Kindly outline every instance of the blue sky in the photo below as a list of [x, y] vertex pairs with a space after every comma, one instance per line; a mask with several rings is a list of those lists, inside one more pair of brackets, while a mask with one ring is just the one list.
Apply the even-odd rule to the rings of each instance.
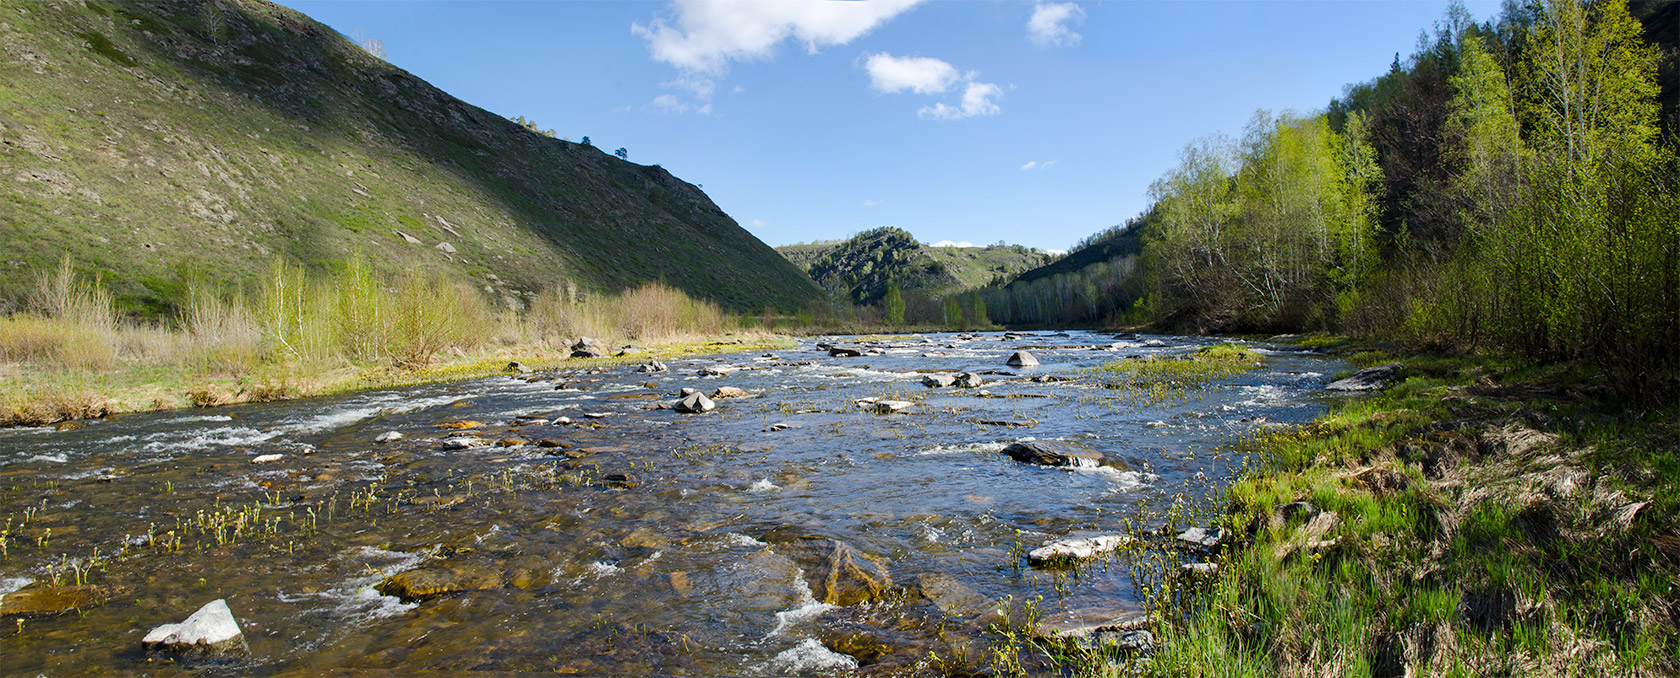
[[[575, 142], [586, 135], [603, 150], [625, 147], [632, 162], [657, 163], [703, 188], [728, 213], [770, 245], [838, 238], [881, 225], [905, 228], [924, 241], [1008, 242], [1058, 250], [1145, 209], [1148, 184], [1170, 167], [1185, 142], [1214, 131], [1237, 133], [1256, 109], [1319, 110], [1347, 84], [1372, 78], [1415, 49], [1419, 33], [1445, 14], [1446, 0], [1032, 2], [1028, 1], [852, 0], [490, 1], [280, 0], [350, 36], [378, 39], [390, 61], [458, 97], [504, 116], [523, 115]], [[1478, 20], [1497, 11], [1495, 1], [1467, 3]]]

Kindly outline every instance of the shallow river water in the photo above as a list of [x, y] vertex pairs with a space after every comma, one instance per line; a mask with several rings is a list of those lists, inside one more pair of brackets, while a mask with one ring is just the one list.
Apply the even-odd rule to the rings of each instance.
[[[0, 430], [0, 519], [10, 520], [0, 572], [0, 594], [26, 587], [83, 582], [115, 591], [103, 605], [0, 627], [0, 674], [404, 674], [422, 671], [553, 672], [607, 675], [761, 675], [917, 672], [931, 650], [949, 654], [953, 636], [987, 642], [976, 607], [945, 610], [919, 592], [932, 585], [967, 602], [1035, 599], [1045, 619], [1098, 621], [1139, 607], [1125, 567], [1093, 568], [1069, 583], [1025, 564], [1021, 549], [1069, 535], [1113, 533], [1144, 504], [1160, 505], [1228, 479], [1242, 461], [1225, 443], [1258, 426], [1306, 421], [1323, 409], [1323, 383], [1346, 365], [1307, 352], [1261, 343], [1262, 367], [1178, 399], [1139, 407], [1082, 378], [1039, 384], [1030, 376], [1065, 375], [1129, 356], [1178, 355], [1212, 342], [1202, 338], [1042, 332], [1022, 336], [937, 334], [866, 342], [842, 336], [823, 340], [879, 350], [881, 354], [836, 359], [807, 339], [792, 349], [667, 361], [670, 371], [646, 375], [629, 366], [417, 386], [298, 401], [112, 417], [71, 429]], [[887, 602], [843, 607], [819, 603], [784, 544], [809, 534], [835, 539], [884, 562], [893, 584]], [[219, 598], [227, 601], [244, 632], [250, 654], [237, 659], [176, 661], [141, 651], [140, 637]], [[501, 576], [501, 586], [412, 603], [382, 595], [374, 588], [387, 576], [426, 562], [466, 563]], [[1123, 458], [1129, 468], [1065, 469], [1019, 464], [1000, 452], [1009, 443], [1030, 438], [1071, 440]], [[719, 399], [717, 410], [698, 416], [647, 408], [690, 386], [709, 394], [722, 385], [745, 389], [750, 397]], [[982, 371], [980, 388], [924, 388], [919, 371]], [[446, 422], [483, 421], [469, 432], [493, 444], [445, 450]], [[865, 396], [913, 400], [908, 412], [875, 415], [854, 403]], [[1036, 368], [1006, 368], [1005, 357], [1026, 347], [1044, 363]], [[740, 368], [727, 376], [698, 376], [708, 365]], [[573, 421], [524, 425], [520, 415]], [[382, 445], [374, 437], [389, 430], [405, 437]]]

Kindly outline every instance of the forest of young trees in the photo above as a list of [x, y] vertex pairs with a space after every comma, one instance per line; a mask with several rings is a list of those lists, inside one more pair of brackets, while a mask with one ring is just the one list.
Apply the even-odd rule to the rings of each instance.
[[1456, 5], [1409, 59], [1375, 80], [1351, 87], [1322, 113], [1257, 113], [1238, 138], [1215, 134], [1187, 144], [1177, 165], [1151, 186], [1141, 262], [1119, 257], [1080, 269], [980, 292], [994, 318], [1012, 323], [1105, 323], [1122, 317], [1190, 330], [1271, 332], [1324, 329], [1450, 351], [1506, 350], [1540, 361], [1577, 360], [1599, 364], [1622, 392], [1657, 399], [1675, 396], [1680, 354], [1680, 198], [1672, 116], [1665, 127], [1657, 75], [1660, 56], [1623, 0], [1510, 2], [1494, 20], [1478, 24]]

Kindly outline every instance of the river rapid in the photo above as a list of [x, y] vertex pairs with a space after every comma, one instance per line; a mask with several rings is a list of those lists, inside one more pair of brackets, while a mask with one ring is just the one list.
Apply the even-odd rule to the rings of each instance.
[[[2, 620], [0, 674], [290, 675], [527, 672], [615, 675], [832, 675], [930, 673], [929, 652], [984, 654], [988, 606], [1034, 600], [1045, 620], [1063, 624], [1110, 619], [1140, 609], [1127, 566], [1088, 567], [1070, 578], [1026, 564], [1024, 550], [1061, 537], [1115, 533], [1144, 506], [1164, 507], [1180, 494], [1201, 494], [1230, 479], [1243, 460], [1228, 442], [1259, 427], [1306, 422], [1324, 409], [1323, 384], [1346, 364], [1295, 348], [1256, 342], [1262, 367], [1161, 402], [1127, 401], [1080, 371], [1127, 357], [1173, 357], [1215, 342], [1208, 338], [1074, 332], [803, 339], [795, 349], [666, 361], [669, 372], [641, 373], [633, 365], [507, 376], [274, 403], [119, 416], [66, 429], [0, 429], [0, 520], [9, 520], [0, 594], [58, 583], [107, 587], [104, 603], [60, 615]], [[788, 545], [808, 535], [836, 540], [883, 564], [892, 585], [881, 602], [845, 606], [821, 603]], [[224, 598], [243, 629], [249, 653], [236, 658], [179, 660], [141, 650], [142, 635]], [[464, 563], [500, 578], [493, 586], [412, 602], [378, 592], [385, 577], [428, 563]], [[1125, 467], [1052, 468], [1016, 462], [1000, 450], [1025, 439], [1074, 441], [1125, 460]], [[709, 395], [722, 385], [747, 391], [701, 415], [653, 408], [689, 386]], [[986, 382], [976, 388], [924, 388], [925, 371], [978, 371]], [[912, 401], [905, 413], [877, 414], [857, 402], [865, 397]], [[860, 357], [831, 357], [818, 341], [874, 350]], [[1043, 365], [1011, 369], [1005, 358], [1029, 349]], [[487, 445], [446, 450], [451, 435], [474, 435]], [[707, 367], [737, 368], [725, 376], [700, 376]], [[469, 430], [439, 428], [453, 422], [482, 422]], [[392, 430], [401, 440], [374, 442]]]

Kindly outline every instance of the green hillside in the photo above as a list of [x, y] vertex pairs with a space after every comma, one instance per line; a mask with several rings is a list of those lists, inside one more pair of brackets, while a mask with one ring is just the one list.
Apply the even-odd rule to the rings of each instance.
[[890, 227], [883, 227], [863, 232], [846, 240], [790, 245], [777, 248], [780, 253], [834, 295], [847, 297], [857, 303], [871, 303], [882, 299], [889, 286], [897, 286], [906, 292], [932, 297], [963, 291], [1008, 278], [1051, 261], [1050, 254], [1016, 245], [995, 245], [984, 247], [933, 247], [919, 242], [907, 231]]
[[129, 313], [148, 315], [170, 312], [188, 278], [245, 283], [279, 257], [329, 272], [359, 252], [385, 273], [417, 268], [468, 279], [510, 307], [563, 280], [586, 290], [612, 291], [655, 279], [734, 309], [796, 306], [821, 293], [807, 277], [739, 226], [694, 186], [660, 168], [629, 163], [593, 147], [548, 137], [458, 99], [367, 53], [333, 30], [289, 9], [258, 0], [121, 2], [12, 0], [0, 12], [0, 258], [0, 290], [13, 297], [28, 285], [32, 271], [67, 254], [84, 270], [98, 271]]

